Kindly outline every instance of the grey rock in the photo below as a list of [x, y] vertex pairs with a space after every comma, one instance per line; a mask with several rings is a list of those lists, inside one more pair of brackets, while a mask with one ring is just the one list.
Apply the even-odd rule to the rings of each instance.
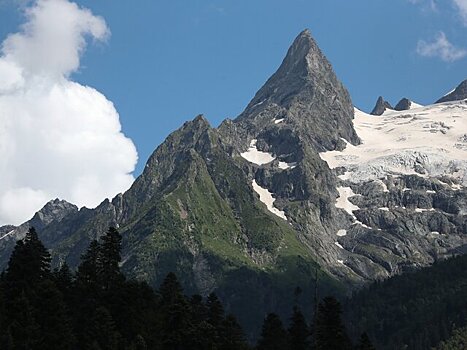
[[397, 111], [409, 110], [411, 107], [412, 102], [408, 99], [407, 98], [403, 98], [396, 104], [397, 105], [393, 108]]
[[[342, 147], [341, 138], [345, 139], [354, 145], [360, 142], [352, 123], [354, 112], [353, 106], [348, 92], [336, 76], [331, 65], [319, 48], [308, 30], [304, 30], [294, 41], [280, 67], [256, 94], [244, 111], [234, 122], [249, 133], [257, 135], [266, 128], [289, 128], [315, 149], [321, 151], [338, 149]], [[242, 139], [243, 144], [237, 144], [241, 149], [245, 149], [247, 140]], [[282, 123], [277, 124], [273, 122], [282, 119]], [[224, 132], [223, 126], [219, 129]]]
[[[66, 218], [78, 212], [78, 208], [74, 205], [64, 200], [55, 199], [50, 201], [40, 210], [34, 215], [32, 219], [17, 227], [13, 226], [5, 226], [0, 228], [0, 232], [5, 232], [0, 235], [0, 265], [2, 269], [5, 267], [16, 241], [24, 238], [26, 233], [30, 227], [34, 227], [39, 232], [43, 230], [47, 227], [52, 227], [55, 223], [59, 223]], [[53, 239], [60, 239], [59, 235], [55, 234]], [[41, 239], [47, 241], [47, 237], [42, 235]]]
[[379, 96], [375, 105], [375, 106], [370, 114], [372, 115], [379, 116], [383, 114], [386, 110], [387, 109], [394, 109], [389, 102], [385, 101], [383, 97], [381, 96]]
[[448, 102], [453, 101], [457, 101], [467, 99], [467, 80], [465, 80], [459, 84], [454, 91], [442, 97], [435, 102], [436, 103]]

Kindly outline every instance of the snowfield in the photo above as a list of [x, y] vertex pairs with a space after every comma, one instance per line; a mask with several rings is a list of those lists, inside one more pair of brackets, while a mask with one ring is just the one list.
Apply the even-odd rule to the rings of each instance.
[[467, 185], [467, 100], [450, 102], [425, 106], [413, 105], [410, 110], [402, 111], [387, 110], [382, 116], [372, 116], [355, 108], [354, 128], [362, 141], [360, 145], [354, 146], [345, 140], [346, 148], [342, 151], [330, 151], [320, 153], [321, 158], [326, 161], [330, 168], [345, 167], [345, 174], [338, 176], [343, 180], [348, 180], [354, 183], [385, 178], [388, 175], [415, 174], [425, 177], [434, 177], [447, 175], [456, 180], [463, 186]]

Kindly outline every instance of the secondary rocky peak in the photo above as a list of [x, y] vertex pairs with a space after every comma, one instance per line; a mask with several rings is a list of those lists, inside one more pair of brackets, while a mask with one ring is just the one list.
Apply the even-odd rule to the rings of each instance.
[[370, 114], [372, 115], [379, 116], [383, 114], [386, 110], [387, 109], [394, 109], [389, 102], [385, 101], [383, 97], [381, 96], [379, 96], [375, 106]]
[[436, 103], [448, 102], [451, 101], [457, 101], [467, 99], [467, 79], [462, 82], [451, 92], [436, 101]]
[[61, 200], [57, 198], [46, 203], [42, 209], [36, 213], [30, 221], [29, 225], [34, 227], [39, 230], [43, 227], [49, 224], [53, 221], [60, 221], [66, 216], [74, 212], [78, 212], [78, 207], [64, 200]]
[[406, 98], [402, 98], [396, 105], [394, 109], [397, 111], [409, 110], [411, 107], [412, 103], [413, 102]]

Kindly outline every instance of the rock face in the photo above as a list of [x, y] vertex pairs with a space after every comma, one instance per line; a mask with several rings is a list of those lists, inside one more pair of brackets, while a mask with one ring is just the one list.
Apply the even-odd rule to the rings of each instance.
[[412, 103], [409, 99], [405, 98], [402, 98], [397, 104], [393, 109], [397, 111], [410, 110]]
[[[467, 244], [467, 198], [464, 165], [467, 137], [459, 132], [467, 115], [466, 103], [449, 103], [421, 109], [377, 117], [356, 112], [347, 91], [337, 78], [331, 66], [307, 30], [296, 38], [279, 68], [256, 94], [243, 112], [235, 120], [226, 120], [216, 129], [202, 116], [198, 116], [168, 136], [150, 157], [143, 172], [128, 191], [102, 203], [95, 209], [79, 209], [65, 202], [55, 201], [48, 204], [29, 222], [18, 228], [0, 227], [0, 264], [4, 267], [14, 243], [31, 224], [38, 229], [40, 237], [51, 250], [55, 266], [66, 260], [70, 266], [76, 267], [84, 250], [110, 226], [118, 227], [123, 237], [122, 269], [130, 276], [157, 286], [169, 271], [176, 271], [188, 293], [206, 294], [215, 291], [250, 331], [257, 332], [266, 311], [276, 311], [287, 317], [292, 304], [291, 290], [299, 285], [307, 296], [314, 292], [316, 271], [319, 276], [321, 295], [344, 293], [350, 287], [429, 264], [436, 260], [465, 251]], [[427, 135], [447, 147], [445, 141], [452, 147], [440, 155], [439, 147], [424, 144], [429, 150], [422, 150], [414, 139], [426, 140]], [[379, 115], [391, 106], [380, 97], [374, 112]], [[417, 133], [399, 137], [412, 126]], [[397, 149], [405, 142], [411, 143], [405, 148]], [[308, 297], [303, 308], [310, 308]], [[391, 146], [383, 144], [391, 139]]]
[[280, 120], [300, 132], [301, 136], [317, 150], [332, 150], [341, 147], [340, 138], [345, 138], [355, 145], [360, 141], [352, 126], [353, 108], [349, 93], [335, 75], [331, 65], [319, 48], [308, 30], [304, 30], [294, 41], [280, 67], [256, 94], [243, 113], [237, 118], [236, 123], [244, 127], [254, 127], [253, 133], [274, 122], [280, 125]]
[[[30, 227], [34, 227], [41, 232], [47, 230], [45, 229], [59, 223], [65, 218], [70, 216], [78, 212], [78, 207], [63, 200], [56, 199], [49, 202], [28, 221], [17, 227], [13, 226], [4, 226], [0, 228], [0, 269], [3, 269], [6, 265], [9, 259], [10, 254], [17, 240], [22, 239]], [[47, 234], [44, 234], [40, 237], [50, 246], [54, 246], [55, 243], [67, 238], [67, 236], [62, 236], [58, 230], [54, 232], [48, 238]]]
[[440, 103], [452, 101], [458, 101], [462, 100], [467, 99], [467, 80], [465, 80], [451, 92], [436, 101], [435, 103]]
[[381, 95], [377, 100], [376, 104], [371, 113], [370, 114], [372, 115], [379, 116], [383, 114], [387, 109], [394, 109], [389, 102], [385, 101], [383, 97]]

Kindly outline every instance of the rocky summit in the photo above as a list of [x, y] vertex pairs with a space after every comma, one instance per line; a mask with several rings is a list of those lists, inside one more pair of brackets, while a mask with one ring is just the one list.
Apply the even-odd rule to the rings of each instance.
[[[451, 95], [449, 101], [422, 107], [408, 100], [395, 110], [381, 97], [371, 115], [354, 108], [349, 93], [336, 76], [330, 64], [308, 31], [304, 31], [296, 38], [279, 68], [256, 94], [243, 112], [235, 120], [226, 120], [216, 129], [202, 116], [198, 116], [171, 134], [151, 155], [143, 172], [128, 191], [102, 203], [95, 209], [78, 208], [66, 202], [52, 201], [30, 221], [19, 227], [0, 227], [0, 262], [4, 268], [16, 239], [22, 238], [26, 227], [34, 224], [46, 246], [51, 249], [54, 265], [65, 262], [75, 268], [88, 243], [103, 234], [109, 226], [116, 226], [123, 235], [123, 269], [127, 275], [158, 285], [169, 270], [177, 273], [188, 292], [206, 294], [215, 291], [250, 331], [257, 332], [265, 312], [271, 310], [287, 315], [293, 302], [292, 290], [298, 286], [308, 295], [314, 294], [316, 283], [320, 294], [333, 293], [342, 295], [365, 283], [415, 269], [467, 250], [467, 102], [453, 99], [462, 95]], [[311, 297], [300, 301], [308, 308], [312, 302]]]
[[375, 105], [375, 106], [370, 114], [372, 115], [379, 116], [383, 114], [386, 110], [392, 110], [394, 109], [390, 103], [385, 100], [384, 99], [382, 96], [379, 96]]
[[412, 105], [412, 101], [406, 98], [402, 98], [396, 105], [394, 108], [394, 110], [399, 111], [408, 110], [410, 109]]
[[467, 79], [466, 79], [453, 90], [447, 94], [436, 101], [436, 103], [440, 103], [452, 101], [456, 101], [463, 100], [467, 99]]

